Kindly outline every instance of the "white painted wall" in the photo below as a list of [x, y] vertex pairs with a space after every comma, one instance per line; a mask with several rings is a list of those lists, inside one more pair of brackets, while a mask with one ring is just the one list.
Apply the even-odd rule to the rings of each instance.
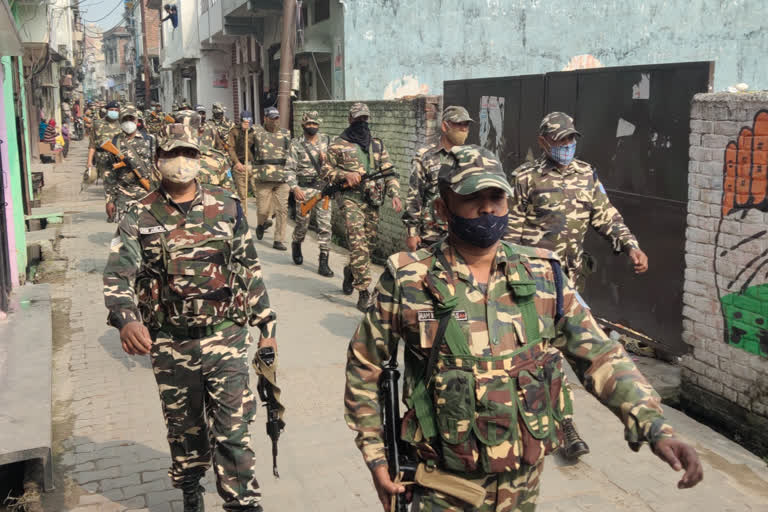
[[[226, 107], [228, 117], [232, 117], [233, 102], [232, 97], [232, 86], [234, 77], [231, 68], [231, 53], [228, 46], [223, 46], [213, 50], [203, 50], [196, 69], [197, 85], [197, 102], [207, 107], [208, 118], [212, 117], [210, 110], [213, 102], [220, 102]], [[213, 86], [214, 80], [219, 77], [226, 72], [229, 87], [223, 88]]]
[[[200, 58], [200, 43], [198, 21], [198, 2], [194, 0], [178, 0], [177, 5], [179, 22], [178, 27], [174, 30], [170, 20], [162, 23], [163, 36], [165, 44], [162, 62], [162, 67], [171, 67], [180, 60], [186, 58]], [[161, 14], [164, 18], [167, 14], [163, 10]]]

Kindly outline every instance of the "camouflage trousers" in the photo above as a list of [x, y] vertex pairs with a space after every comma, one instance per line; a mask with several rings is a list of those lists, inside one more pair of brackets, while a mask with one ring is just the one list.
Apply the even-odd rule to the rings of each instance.
[[[482, 506], [471, 510], [475, 512], [534, 512], [540, 488], [540, 477], [543, 470], [543, 460], [534, 466], [523, 466], [519, 471], [491, 475], [471, 481], [484, 487], [486, 491], [486, 497]], [[470, 510], [467, 504], [454, 498], [433, 490], [417, 487], [414, 493], [414, 499], [411, 512], [462, 512]]]
[[[328, 208], [323, 210], [323, 200], [317, 202], [312, 210], [306, 216], [302, 216], [299, 207], [297, 203], [296, 221], [292, 241], [300, 243], [304, 241], [310, 222], [312, 213], [314, 211], [318, 229], [318, 243], [321, 251], [328, 251], [331, 237], [332, 202], [329, 201]], [[320, 189], [309, 187], [303, 187], [302, 189], [308, 199], [320, 193]]]
[[358, 290], [367, 290], [371, 284], [370, 265], [371, 254], [376, 241], [379, 218], [379, 207], [371, 205], [365, 202], [360, 202], [349, 199], [342, 198], [341, 211], [344, 218], [350, 257], [349, 264], [351, 268], [353, 277], [353, 287]]
[[257, 198], [258, 206], [258, 226], [272, 218], [274, 213], [276, 217], [274, 239], [275, 242], [285, 242], [285, 228], [287, 223], [288, 211], [288, 199], [290, 188], [287, 183], [275, 182], [260, 182], [252, 181], [253, 189]]
[[101, 150], [97, 150], [93, 157], [93, 165], [96, 167], [99, 178], [103, 179], [109, 166], [111, 161], [109, 153]]
[[247, 352], [250, 343], [247, 328], [234, 325], [205, 338], [186, 340], [175, 339], [162, 331], [157, 333], [150, 352], [152, 364], [160, 395], [172, 460], [169, 475], [176, 488], [199, 480], [210, 466], [212, 456], [218, 492], [224, 501], [224, 509], [230, 511], [249, 511], [258, 506], [261, 499], [259, 486], [254, 474], [255, 455], [250, 446], [249, 424], [255, 413], [255, 398], [248, 385], [249, 375]]

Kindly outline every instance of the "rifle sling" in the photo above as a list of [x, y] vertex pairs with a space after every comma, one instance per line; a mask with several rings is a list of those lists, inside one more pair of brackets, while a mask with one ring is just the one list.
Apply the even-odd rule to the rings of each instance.
[[314, 157], [305, 139], [304, 141], [303, 139], [302, 144], [306, 152], [309, 159], [319, 176], [321, 175], [321, 167], [318, 161]]

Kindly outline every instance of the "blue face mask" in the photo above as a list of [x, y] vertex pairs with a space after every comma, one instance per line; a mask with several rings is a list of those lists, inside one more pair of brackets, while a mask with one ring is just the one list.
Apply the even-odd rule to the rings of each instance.
[[575, 156], [576, 142], [572, 142], [574, 143], [560, 146], [550, 146], [550, 158], [556, 162], [562, 165], [566, 165], [570, 164], [573, 160]]
[[486, 214], [476, 218], [463, 218], [452, 213], [449, 222], [450, 231], [460, 239], [469, 244], [478, 247], [485, 248], [489, 247], [502, 238], [506, 231], [508, 222], [508, 214], [501, 216], [495, 216], [490, 214]]
[[117, 120], [118, 118], [119, 113], [117, 111], [109, 110], [107, 113], [107, 117], [111, 120]]

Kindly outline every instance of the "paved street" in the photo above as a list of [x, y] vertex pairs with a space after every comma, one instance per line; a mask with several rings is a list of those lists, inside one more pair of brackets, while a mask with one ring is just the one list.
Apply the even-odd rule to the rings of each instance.
[[[43, 206], [67, 213], [70, 221], [52, 230], [59, 261], [48, 261], [42, 268], [42, 279], [52, 283], [54, 318], [54, 438], [56, 490], [43, 496], [45, 511], [111, 511], [116, 510], [181, 511], [181, 492], [171, 488], [167, 473], [169, 458], [159, 400], [148, 357], [127, 356], [121, 349], [117, 331], [107, 326], [100, 279], [115, 226], [105, 222], [102, 185], [93, 185], [80, 193], [80, 179], [85, 159], [85, 142], [75, 143], [65, 164], [46, 167]], [[295, 267], [287, 254], [272, 250], [272, 230], [258, 246], [271, 301], [278, 313], [279, 375], [287, 408], [285, 432], [280, 441], [280, 480], [272, 478], [270, 444], [264, 429], [264, 415], [261, 411], [251, 427], [266, 511], [345, 511], [380, 510], [368, 474], [343, 419], [342, 400], [346, 346], [360, 316], [351, 299], [341, 294], [342, 253], [331, 255], [331, 265], [337, 276], [331, 280], [316, 275], [317, 248], [313, 241], [305, 244], [305, 267]], [[705, 464], [705, 481], [693, 490], [677, 491], [675, 474], [645, 448], [635, 455], [625, 444], [621, 424], [579, 387], [576, 393], [576, 422], [593, 452], [573, 466], [551, 457], [544, 475], [540, 511], [768, 511], [768, 467], [764, 461], [675, 410], [667, 410], [671, 422], [698, 448]], [[206, 511], [220, 510], [220, 502], [209, 472], [206, 488]], [[253, 224], [255, 206], [248, 209]]]

